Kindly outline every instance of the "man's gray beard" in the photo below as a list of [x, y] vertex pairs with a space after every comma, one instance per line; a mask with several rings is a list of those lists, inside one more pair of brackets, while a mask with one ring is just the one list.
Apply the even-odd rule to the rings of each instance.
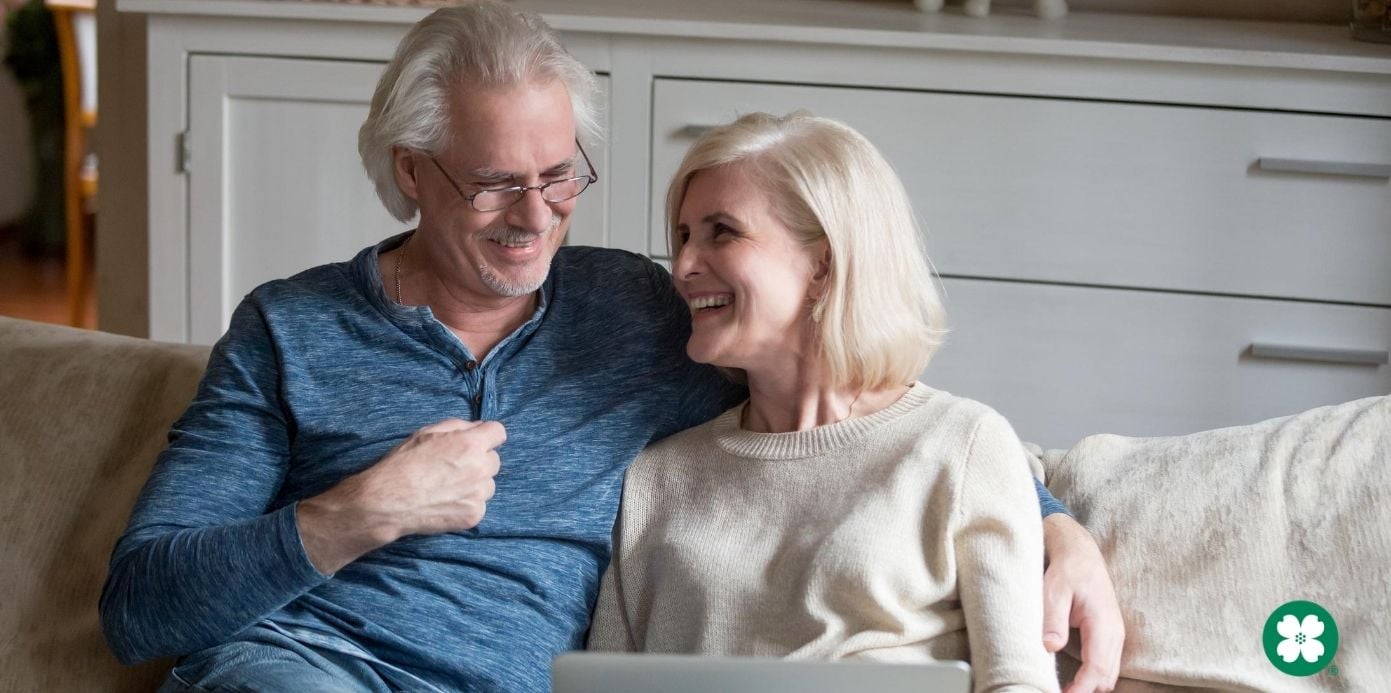
[[509, 297], [518, 297], [527, 295], [536, 291], [543, 285], [548, 274], [549, 264], [547, 264], [546, 271], [541, 272], [541, 276], [530, 281], [518, 282], [512, 282], [498, 275], [488, 265], [480, 265], [478, 269], [483, 282], [489, 289], [502, 296]]
[[[497, 274], [491, 267], [481, 263], [478, 267], [480, 278], [487, 287], [501, 296], [513, 298], [528, 295], [540, 289], [548, 275], [551, 257], [547, 262], [539, 277], [519, 282], [513, 282]], [[550, 226], [541, 234], [537, 241], [542, 243], [547, 242], [548, 237], [557, 231], [560, 223], [560, 217], [553, 214]], [[498, 233], [489, 235], [490, 238], [506, 234]]]

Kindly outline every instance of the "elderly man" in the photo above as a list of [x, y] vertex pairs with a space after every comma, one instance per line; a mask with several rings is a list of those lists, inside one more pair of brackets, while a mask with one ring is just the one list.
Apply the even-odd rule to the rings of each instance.
[[[645, 445], [732, 407], [746, 393], [684, 357], [690, 314], [662, 268], [639, 256], [614, 250], [560, 247], [578, 197], [597, 178], [579, 141], [595, 138], [594, 80], [540, 20], [493, 2], [441, 9], [411, 29], [382, 77], [359, 139], [363, 161], [389, 211], [404, 221], [419, 213], [418, 229], [361, 251], [354, 259], [262, 285], [245, 298], [213, 353], [198, 395], [175, 427], [112, 557], [100, 610], [108, 641], [122, 662], [180, 655], [164, 690], [547, 690], [552, 656], [581, 645], [605, 564], [625, 466]], [[1075, 522], [1059, 514], [1049, 519], [1054, 628], [1065, 639], [1068, 617], [1103, 627], [1091, 640], [1119, 648], [1119, 630], [1108, 579], [1093, 542]], [[1117, 659], [1102, 649], [1095, 680], [1106, 686]]]

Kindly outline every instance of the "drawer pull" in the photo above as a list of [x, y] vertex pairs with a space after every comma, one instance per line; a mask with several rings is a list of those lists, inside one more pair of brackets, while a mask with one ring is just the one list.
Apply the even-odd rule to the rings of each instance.
[[712, 125], [688, 124], [680, 129], [679, 132], [683, 136], [691, 138], [698, 138], [716, 127]]
[[1388, 363], [1388, 351], [1344, 349], [1282, 345], [1263, 343], [1254, 343], [1249, 346], [1252, 357], [1286, 360], [1293, 360], [1358, 365], [1383, 365]]
[[1375, 178], [1391, 178], [1391, 164], [1376, 164], [1330, 161], [1275, 158], [1262, 158], [1257, 159], [1257, 166], [1260, 170], [1269, 171], [1349, 176]]

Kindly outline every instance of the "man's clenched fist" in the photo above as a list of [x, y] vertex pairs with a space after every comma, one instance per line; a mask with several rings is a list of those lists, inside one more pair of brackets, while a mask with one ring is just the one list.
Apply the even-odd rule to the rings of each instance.
[[411, 534], [436, 534], [469, 529], [478, 525], [484, 517], [487, 502], [493, 495], [500, 461], [496, 449], [506, 441], [505, 427], [494, 421], [473, 422], [449, 419], [419, 429], [372, 467], [346, 479], [324, 493], [298, 503], [297, 518], [302, 541], [312, 563], [321, 573], [331, 574], [368, 552]]

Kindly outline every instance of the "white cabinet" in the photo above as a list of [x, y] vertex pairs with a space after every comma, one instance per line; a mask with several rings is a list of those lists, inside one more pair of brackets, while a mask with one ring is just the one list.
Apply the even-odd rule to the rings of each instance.
[[[1007, 13], [985, 20], [916, 13], [910, 5], [851, 0], [710, 0], [700, 3], [619, 3], [606, 0], [516, 0], [516, 6], [545, 14], [575, 55], [603, 78], [609, 138], [590, 150], [602, 178], [577, 211], [569, 241], [667, 256], [661, 196], [694, 131], [748, 111], [805, 109], [846, 120], [878, 143], [901, 173], [929, 230], [928, 245], [946, 288], [953, 334], [926, 376], [928, 383], [988, 402], [1009, 416], [1024, 438], [1059, 447], [1084, 433], [1168, 434], [1247, 422], [1391, 389], [1391, 366], [1376, 363], [1391, 347], [1391, 60], [1382, 46], [1349, 42], [1342, 27], [1076, 13], [1055, 24]], [[141, 171], [146, 193], [129, 215], [145, 225], [101, 230], [108, 243], [148, 248], [148, 267], [103, 267], [118, 292], [106, 305], [146, 305], [141, 333], [164, 340], [210, 342], [242, 295], [259, 282], [339, 259], [403, 227], [383, 212], [357, 161], [356, 134], [381, 67], [409, 26], [429, 10], [396, 4], [242, 0], [116, 0], [125, 17], [144, 17], [145, 89], [129, 92], [149, 118], [115, 162]], [[1360, 364], [1276, 360], [1253, 353], [1252, 344], [1303, 348], [1308, 354], [1374, 361]], [[187, 170], [180, 168], [180, 141], [188, 146]]]
[[[944, 281], [952, 333], [924, 380], [930, 384], [994, 404], [1026, 438], [1060, 447], [1091, 431], [1157, 436], [1244, 423], [1391, 390], [1391, 367], [1382, 364], [1391, 345], [1391, 308], [1391, 292], [1391, 119], [1049, 97], [659, 78], [653, 92], [653, 180], [670, 180], [695, 132], [750, 111], [784, 113], [800, 108], [846, 121], [878, 145], [904, 180], [928, 234], [927, 249]], [[650, 205], [653, 254], [666, 255], [664, 189], [654, 188]], [[1373, 363], [1321, 363], [1262, 357], [1262, 346], [1295, 347], [1294, 353]]]

